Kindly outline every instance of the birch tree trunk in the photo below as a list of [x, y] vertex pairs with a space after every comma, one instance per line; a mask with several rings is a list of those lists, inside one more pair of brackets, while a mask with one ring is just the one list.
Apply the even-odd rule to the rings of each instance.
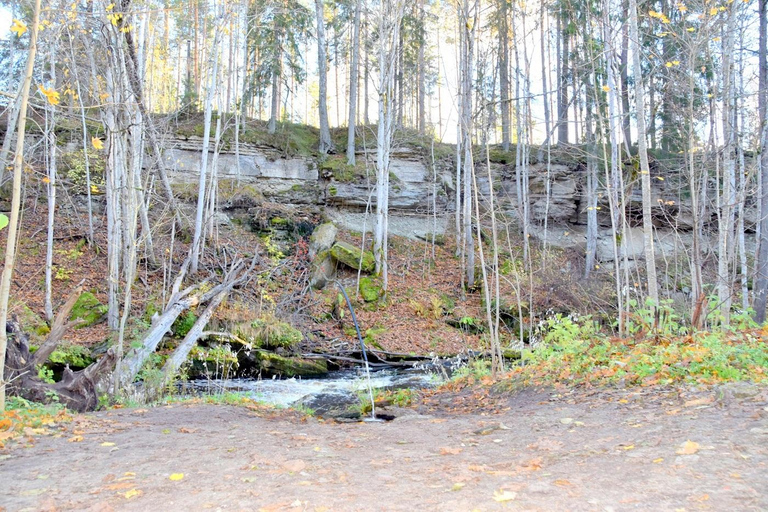
[[37, 46], [41, 0], [35, 0], [32, 21], [30, 28], [30, 39], [25, 76], [21, 90], [16, 143], [14, 161], [11, 210], [8, 227], [3, 270], [0, 279], [0, 331], [0, 412], [5, 411], [6, 394], [5, 363], [8, 337], [6, 328], [8, 313], [8, 305], [11, 282], [15, 263], [21, 196], [21, 183], [23, 168], [23, 160], [26, 119], [26, 114]]
[[211, 75], [206, 95], [203, 140], [198, 186], [198, 191], [196, 215], [192, 245], [190, 249], [191, 263], [191, 273], [197, 273], [199, 260], [205, 240], [201, 237], [203, 226], [203, 216], [205, 208], [206, 188], [206, 181], [210, 143], [211, 125], [213, 104], [218, 84], [219, 53], [217, 49], [220, 31], [216, 30], [214, 40], [213, 50], [210, 56], [210, 63]]
[[633, 65], [636, 101], [638, 141], [638, 149], [640, 164], [642, 199], [643, 234], [648, 296], [656, 307], [659, 301], [657, 275], [655, 257], [651, 204], [651, 182], [647, 146], [645, 116], [645, 93], [642, 82], [641, 51], [639, 36], [637, 0], [629, 0], [630, 18], [630, 39], [632, 43]]
[[766, 319], [766, 309], [768, 305], [768, 114], [768, 0], [759, 0], [759, 85], [758, 103], [760, 134], [759, 180], [760, 184], [759, 211], [760, 235], [756, 267], [756, 277], [754, 307], [756, 323], [764, 323]]
[[377, 200], [376, 209], [376, 222], [374, 232], [374, 254], [376, 265], [376, 273], [382, 276], [382, 288], [386, 294], [388, 282], [388, 221], [389, 173], [392, 138], [395, 128], [395, 116], [394, 93], [396, 66], [398, 58], [400, 41], [400, 30], [404, 7], [404, 0], [386, 0], [381, 2], [378, 17], [379, 39], [379, 85], [377, 142], [376, 193]]

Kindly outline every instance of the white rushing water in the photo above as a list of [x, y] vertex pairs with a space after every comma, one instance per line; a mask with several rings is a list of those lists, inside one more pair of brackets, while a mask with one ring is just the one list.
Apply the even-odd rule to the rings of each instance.
[[[355, 371], [333, 372], [322, 378], [264, 379], [195, 380], [187, 383], [187, 390], [191, 387], [193, 392], [214, 393], [237, 392], [261, 402], [281, 406], [287, 406], [309, 397], [324, 394], [352, 395], [367, 389], [365, 371]], [[434, 374], [414, 371], [402, 372], [387, 370], [371, 372], [371, 384], [374, 389], [415, 388], [427, 388], [436, 386], [442, 379]]]

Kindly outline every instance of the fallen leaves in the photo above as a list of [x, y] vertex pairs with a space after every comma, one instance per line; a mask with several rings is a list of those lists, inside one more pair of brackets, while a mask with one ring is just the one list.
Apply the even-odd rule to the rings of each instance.
[[169, 476], [169, 477], [170, 480], [175, 481], [179, 481], [183, 479], [184, 478], [184, 474], [182, 473], [174, 473]]
[[516, 499], [517, 493], [512, 491], [502, 490], [498, 490], [494, 492], [493, 497], [494, 501], [501, 502], [506, 502], [511, 501]]
[[443, 455], [456, 455], [462, 452], [464, 450], [460, 447], [441, 447], [440, 450], [440, 454]]
[[698, 443], [688, 440], [682, 443], [678, 449], [675, 453], [679, 455], [692, 455], [698, 452], [701, 446]]
[[125, 499], [131, 499], [139, 496], [143, 494], [143, 491], [134, 488], [130, 490], [125, 493], [124, 494]]
[[82, 435], [76, 435], [68, 439], [68, 442], [73, 443], [82, 442], [84, 438]]
[[100, 446], [105, 447], [112, 447], [116, 445], [114, 442], [102, 442], [100, 445]]

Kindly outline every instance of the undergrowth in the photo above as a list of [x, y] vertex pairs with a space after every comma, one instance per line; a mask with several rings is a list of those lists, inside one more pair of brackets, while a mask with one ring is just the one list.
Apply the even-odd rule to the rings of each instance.
[[63, 405], [58, 403], [42, 404], [26, 400], [20, 397], [8, 397], [5, 412], [0, 414], [0, 449], [10, 439], [24, 436], [43, 435], [51, 433], [53, 428], [60, 424], [72, 421], [72, 416]]
[[511, 379], [534, 385], [566, 384], [571, 385], [612, 385], [617, 384], [646, 386], [685, 383], [713, 384], [729, 381], [745, 381], [764, 382], [768, 377], [768, 347], [764, 340], [768, 333], [768, 329], [758, 329], [745, 319], [736, 319], [737, 328], [708, 332], [689, 333], [670, 318], [668, 325], [656, 325], [655, 329], [643, 329], [639, 324], [652, 325], [644, 319], [630, 323], [628, 331], [634, 336], [622, 338], [608, 336], [600, 332], [596, 323], [589, 316], [578, 318], [557, 316], [545, 322], [543, 338], [534, 350], [524, 354], [523, 365], [510, 372]]

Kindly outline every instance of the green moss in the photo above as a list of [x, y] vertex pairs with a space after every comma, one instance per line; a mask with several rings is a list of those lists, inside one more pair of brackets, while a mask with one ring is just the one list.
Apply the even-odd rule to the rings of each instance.
[[382, 327], [373, 327], [365, 331], [364, 341], [366, 345], [374, 347], [380, 350], [385, 350], [377, 340], [378, 336], [387, 332], [387, 329]]
[[338, 191], [338, 189], [334, 186], [333, 185], [328, 188], [329, 195], [332, 196], [332, 197], [337, 195]]
[[365, 277], [360, 280], [359, 288], [361, 296], [365, 302], [374, 302], [378, 300], [382, 295], [382, 288], [375, 279], [369, 277]]
[[171, 330], [174, 335], [179, 338], [183, 338], [187, 335], [194, 325], [198, 318], [192, 311], [188, 311], [183, 315], [178, 317], [171, 326]]
[[288, 228], [292, 227], [293, 223], [291, 220], [280, 217], [274, 217], [269, 220], [271, 226]]
[[256, 347], [263, 348], [291, 348], [303, 340], [303, 336], [302, 332], [285, 322], [280, 321], [272, 316], [266, 316], [249, 323], [241, 324], [235, 327], [234, 332], [237, 336]]
[[73, 368], [84, 368], [91, 364], [94, 360], [89, 349], [83, 346], [70, 344], [71, 345], [60, 345], [49, 357], [49, 362], [55, 364], [68, 365]]
[[278, 375], [285, 377], [305, 376], [322, 375], [328, 372], [327, 361], [320, 359], [290, 358], [281, 356], [277, 354], [263, 350], [258, 350], [255, 355], [259, 362], [261, 369], [266, 371], [271, 374]]
[[375, 269], [375, 261], [372, 253], [368, 251], [362, 252], [360, 249], [345, 242], [336, 242], [331, 249], [331, 254], [333, 258], [347, 266], [354, 269], [359, 269], [365, 272], [372, 273]]
[[92, 292], [83, 292], [78, 298], [71, 312], [70, 317], [71, 320], [81, 319], [77, 327], [81, 328], [90, 326], [100, 322], [109, 309], [99, 301]]
[[499, 148], [492, 148], [489, 150], [488, 157], [489, 161], [493, 163], [507, 164], [513, 164], [515, 161], [515, 153], [511, 151], [505, 151]]

